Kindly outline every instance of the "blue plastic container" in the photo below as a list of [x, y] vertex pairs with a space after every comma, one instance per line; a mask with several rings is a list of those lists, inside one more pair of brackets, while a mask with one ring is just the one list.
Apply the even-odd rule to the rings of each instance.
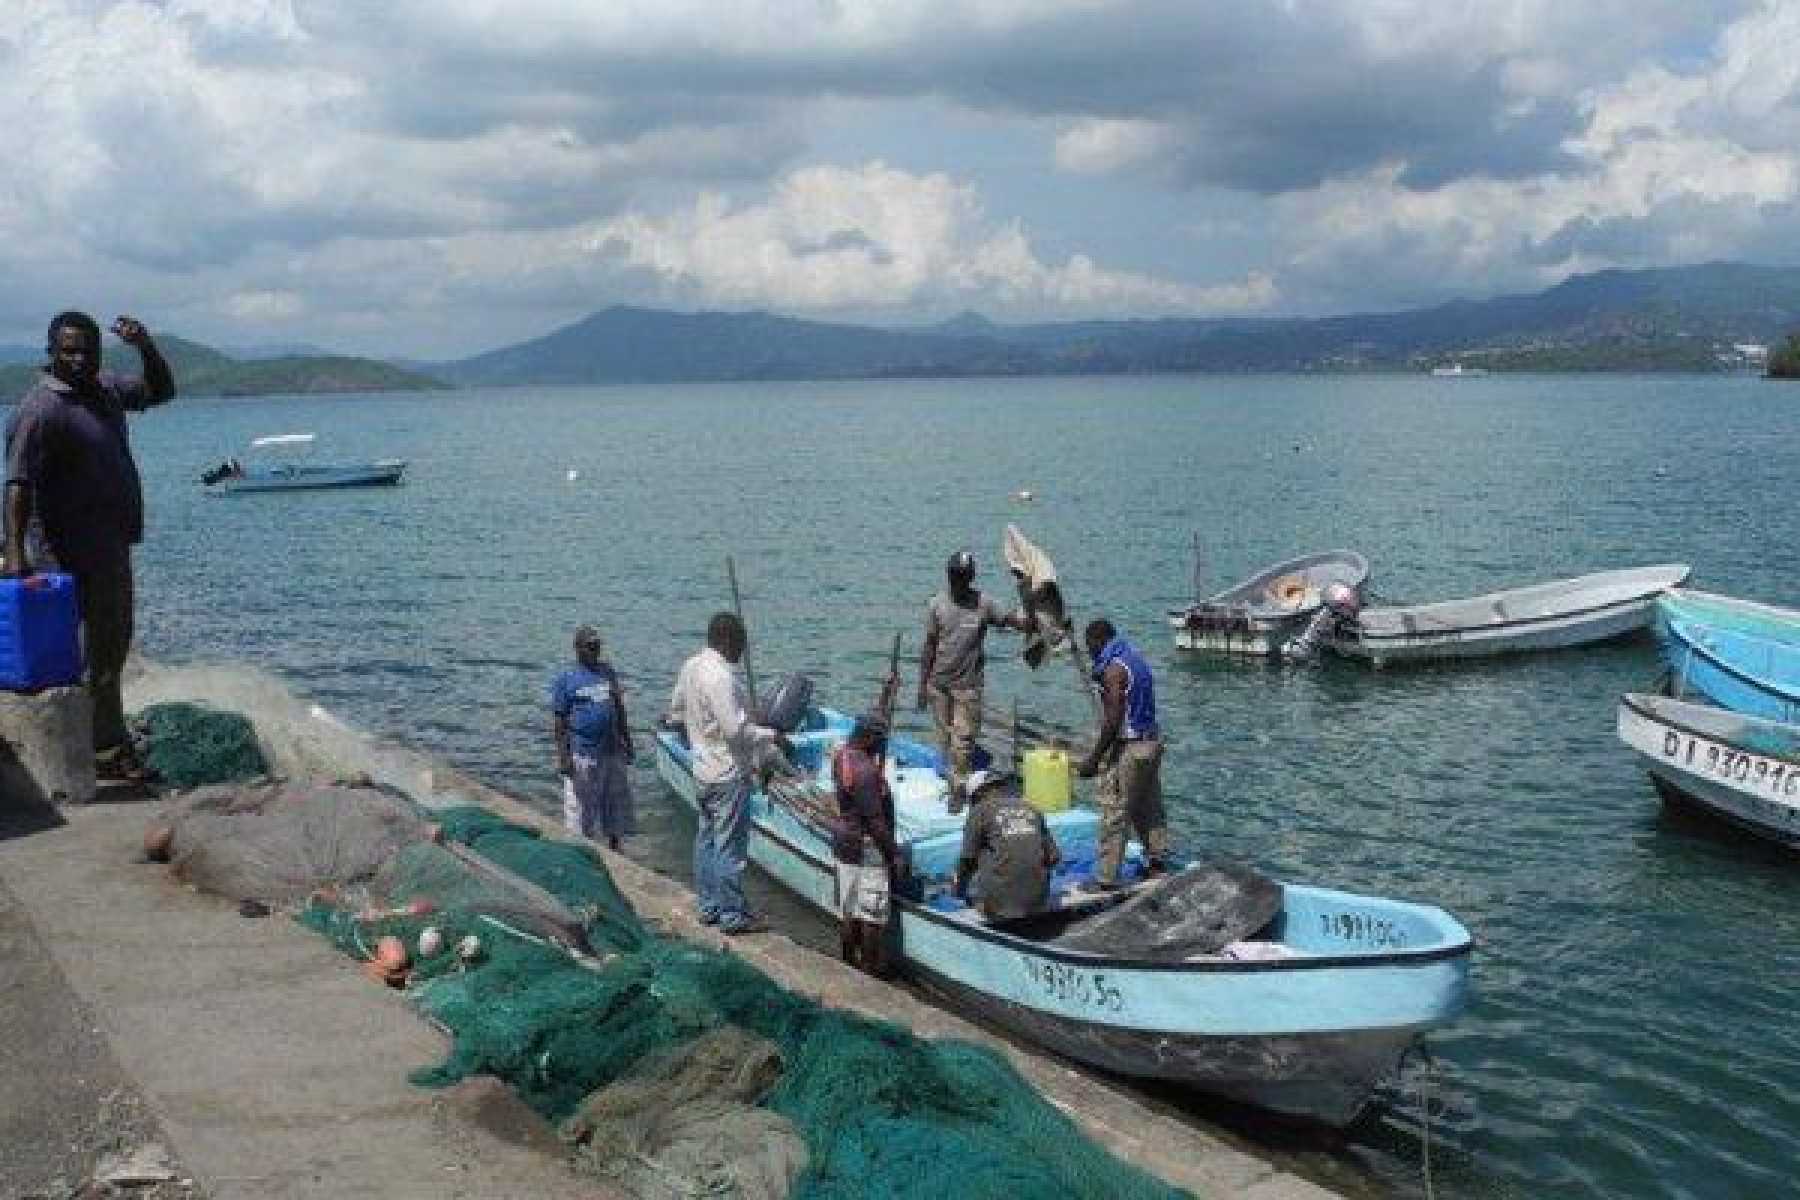
[[70, 575], [53, 573], [22, 578], [0, 578], [0, 690], [27, 691], [79, 683], [84, 672], [79, 637], [79, 608], [74, 579]]

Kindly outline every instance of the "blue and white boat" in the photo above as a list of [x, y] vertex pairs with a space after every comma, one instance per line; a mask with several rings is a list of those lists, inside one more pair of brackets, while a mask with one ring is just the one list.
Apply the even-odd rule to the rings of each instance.
[[[1093, 810], [1073, 809], [1046, 815], [1065, 860], [1052, 882], [1051, 912], [1026, 926], [993, 924], [950, 892], [964, 817], [949, 812], [933, 751], [895, 736], [887, 774], [895, 799], [897, 832], [922, 892], [894, 903], [899, 958], [915, 978], [958, 1006], [1079, 1062], [1122, 1074], [1163, 1079], [1279, 1112], [1336, 1125], [1349, 1124], [1424, 1032], [1454, 1020], [1468, 1004], [1471, 935], [1456, 919], [1436, 907], [1297, 884], [1280, 885], [1280, 907], [1266, 927], [1219, 953], [1173, 960], [1092, 953], [1057, 944], [1094, 906], [1074, 890], [1091, 872], [1099, 822]], [[827, 913], [836, 915], [834, 863], [824, 831], [790, 804], [758, 791], [752, 802], [751, 860], [785, 887]], [[802, 731], [791, 736], [796, 764], [828, 796], [830, 752], [848, 736], [851, 720], [832, 710], [812, 710]], [[688, 748], [679, 731], [657, 734], [657, 770], [690, 809], [697, 797]], [[1122, 877], [1141, 881], [1145, 862], [1134, 844]]]
[[1793, 849], [1800, 849], [1800, 727], [1662, 696], [1632, 693], [1621, 698], [1616, 727], [1620, 740], [1635, 751], [1665, 800], [1694, 806], [1749, 831]]
[[269, 452], [309, 450], [316, 437], [312, 432], [263, 436], [252, 440], [249, 462], [232, 459], [206, 472], [200, 479], [209, 490], [219, 493], [238, 493], [397, 485], [402, 482], [407, 463], [399, 459], [382, 459], [366, 463], [332, 464], [316, 463], [299, 458], [276, 458]]
[[1658, 628], [1670, 677], [1670, 691], [1678, 697], [1696, 695], [1735, 712], [1783, 722], [1800, 722], [1800, 612], [1706, 593], [1676, 590], [1659, 601]]

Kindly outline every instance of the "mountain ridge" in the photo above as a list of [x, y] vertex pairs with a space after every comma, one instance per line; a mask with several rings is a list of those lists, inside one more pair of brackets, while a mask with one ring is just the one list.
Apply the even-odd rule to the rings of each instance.
[[459, 385], [648, 383], [892, 377], [1275, 371], [1419, 370], [1454, 360], [1499, 370], [1732, 370], [1746, 367], [1738, 343], [1775, 344], [1800, 326], [1800, 267], [1716, 263], [1645, 271], [1609, 270], [1573, 277], [1538, 293], [1455, 300], [1424, 309], [1319, 317], [1182, 318], [1156, 317], [1002, 325], [971, 311], [927, 327], [893, 328], [802, 319], [763, 312], [680, 312], [616, 304], [541, 336], [463, 359], [421, 365], [433, 374]]

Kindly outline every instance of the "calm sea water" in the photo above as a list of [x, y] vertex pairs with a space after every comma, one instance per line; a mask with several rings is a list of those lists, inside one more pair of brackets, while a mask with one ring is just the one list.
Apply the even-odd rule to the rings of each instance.
[[[1195, 534], [1207, 591], [1290, 554], [1347, 545], [1369, 556], [1382, 598], [1425, 601], [1620, 565], [1687, 560], [1704, 587], [1781, 602], [1800, 602], [1800, 509], [1789, 503], [1800, 454], [1799, 390], [1742, 378], [1268, 378], [977, 381], [493, 391], [434, 396], [184, 402], [135, 423], [152, 527], [141, 561], [143, 645], [161, 657], [250, 659], [368, 727], [422, 744], [501, 787], [549, 800], [549, 753], [541, 690], [578, 620], [602, 626], [643, 722], [654, 713], [712, 611], [727, 603], [724, 557], [736, 555], [758, 671], [811, 671], [822, 696], [854, 708], [870, 699], [896, 629], [916, 656], [921, 610], [951, 549], [973, 547], [997, 590], [1001, 526], [1015, 520], [1054, 557], [1080, 616], [1104, 612], [1150, 651], [1173, 744], [1165, 772], [1177, 838], [1192, 851], [1239, 856], [1277, 875], [1438, 903], [1476, 931], [1476, 1006], [1458, 1027], [1435, 1036], [1429, 1152], [1438, 1195], [1762, 1196], [1785, 1192], [1799, 1146], [1800, 863], [1704, 823], [1667, 814], [1612, 733], [1616, 698], [1658, 675], [1652, 643], [1429, 670], [1292, 669], [1185, 662], [1174, 655], [1161, 614], [1193, 594]], [[316, 429], [327, 456], [406, 456], [413, 471], [404, 489], [226, 499], [202, 496], [196, 475], [259, 434]], [[1404, 1092], [1327, 1158], [1384, 1191], [1416, 1189], [1421, 1145], [1415, 1095]], [[1043, 719], [1087, 720], [1066, 663], [1030, 674], [999, 640], [989, 693]], [[675, 864], [684, 834], [653, 774], [637, 776], [645, 835], [634, 852]]]

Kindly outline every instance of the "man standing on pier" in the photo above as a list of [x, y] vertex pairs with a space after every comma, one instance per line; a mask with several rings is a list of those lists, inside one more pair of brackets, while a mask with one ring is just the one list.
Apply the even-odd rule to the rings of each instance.
[[603, 638], [595, 627], [583, 623], [574, 633], [575, 665], [565, 668], [551, 681], [550, 698], [556, 766], [563, 785], [565, 827], [574, 835], [591, 839], [603, 834], [610, 849], [620, 851], [622, 837], [635, 832], [635, 808], [626, 767], [636, 759], [619, 676], [605, 657]]
[[777, 731], [749, 721], [733, 667], [742, 660], [748, 637], [742, 620], [731, 612], [717, 612], [709, 622], [706, 648], [684, 661], [669, 704], [670, 717], [684, 726], [691, 753], [699, 810], [694, 851], [694, 873], [700, 920], [731, 936], [767, 930], [767, 922], [749, 911], [742, 886], [750, 828], [749, 804], [756, 770], [778, 751]]
[[87, 313], [60, 312], [49, 324], [47, 370], [18, 404], [8, 422], [4, 574], [12, 578], [29, 574], [33, 567], [62, 569], [74, 577], [80, 604], [98, 774], [103, 779], [142, 781], [144, 774], [127, 738], [120, 681], [134, 631], [134, 592], [131, 547], [143, 539], [143, 501], [139, 475], [130, 449], [126, 415], [168, 402], [176, 392], [173, 374], [142, 323], [127, 315], [116, 318], [111, 331], [138, 352], [143, 368], [141, 379], [101, 371], [101, 333], [97, 324]]
[[1083, 636], [1102, 695], [1101, 726], [1093, 749], [1076, 770], [1083, 779], [1099, 776], [1097, 791], [1100, 813], [1100, 837], [1094, 877], [1082, 890], [1109, 891], [1117, 888], [1128, 834], [1134, 828], [1147, 857], [1149, 874], [1161, 874], [1167, 867], [1168, 837], [1160, 784], [1160, 767], [1163, 751], [1157, 719], [1152, 673], [1141, 653], [1104, 618], [1089, 622]]
[[953, 554], [947, 562], [947, 589], [933, 597], [927, 608], [917, 707], [931, 710], [947, 768], [951, 812], [960, 812], [975, 743], [980, 734], [985, 672], [984, 640], [988, 627], [1004, 627], [1024, 632], [1030, 625], [1024, 614], [1003, 612], [998, 603], [974, 587], [976, 566], [973, 554], [964, 549]]

